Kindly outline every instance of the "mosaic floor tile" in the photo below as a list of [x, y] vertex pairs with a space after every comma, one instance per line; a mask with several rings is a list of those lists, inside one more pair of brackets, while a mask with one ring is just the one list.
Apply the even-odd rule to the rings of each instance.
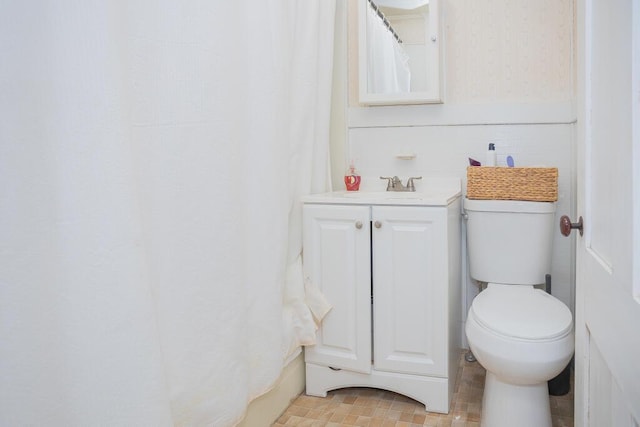
[[[469, 363], [464, 360], [464, 355], [461, 355], [458, 376], [450, 413], [446, 415], [426, 412], [424, 405], [405, 396], [388, 391], [368, 388], [348, 388], [331, 391], [325, 398], [301, 395], [295, 399], [289, 407], [273, 425], [275, 427], [293, 426], [324, 427], [349, 426], [382, 427], [479, 427], [480, 421], [485, 370], [476, 362]], [[550, 403], [554, 427], [573, 427], [573, 391], [564, 396], [550, 396]]]

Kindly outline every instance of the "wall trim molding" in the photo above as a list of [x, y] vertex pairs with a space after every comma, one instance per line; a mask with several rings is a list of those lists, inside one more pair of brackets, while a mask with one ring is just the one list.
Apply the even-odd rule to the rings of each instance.
[[542, 124], [568, 124], [575, 123], [577, 119], [575, 102], [571, 101], [566, 102], [517, 104], [508, 103], [502, 104], [444, 104], [432, 105], [352, 107], [348, 109], [348, 128], [436, 126], [493, 125]]
[[236, 427], [267, 427], [272, 425], [288, 407], [294, 399], [300, 395], [305, 389], [305, 365], [303, 352], [302, 352], [285, 366], [279, 379], [272, 389], [263, 395], [253, 400], [249, 405], [242, 421]]

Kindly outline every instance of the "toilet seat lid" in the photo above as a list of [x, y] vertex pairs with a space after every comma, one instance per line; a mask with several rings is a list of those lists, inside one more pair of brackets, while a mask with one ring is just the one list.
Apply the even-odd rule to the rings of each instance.
[[471, 308], [476, 319], [482, 326], [494, 332], [508, 337], [527, 340], [550, 340], [564, 336], [572, 330], [572, 314], [566, 305], [559, 300], [543, 291], [530, 286], [489, 284], [486, 290], [482, 291], [473, 301]]

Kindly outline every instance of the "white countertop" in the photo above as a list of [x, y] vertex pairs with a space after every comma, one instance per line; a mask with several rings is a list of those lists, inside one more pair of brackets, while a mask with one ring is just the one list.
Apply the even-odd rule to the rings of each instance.
[[447, 206], [452, 202], [461, 196], [461, 184], [458, 178], [428, 178], [420, 185], [416, 182], [416, 192], [403, 192], [385, 191], [386, 186], [381, 188], [372, 188], [359, 191], [337, 191], [306, 196], [301, 199], [305, 203], [340, 204], [373, 205], [401, 205], [424, 206]]

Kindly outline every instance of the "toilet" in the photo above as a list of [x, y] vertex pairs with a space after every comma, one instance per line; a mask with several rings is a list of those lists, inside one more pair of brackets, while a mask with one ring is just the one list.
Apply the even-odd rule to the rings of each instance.
[[555, 210], [555, 202], [542, 202], [464, 199], [464, 208], [467, 220], [467, 242], [470, 276], [477, 281], [488, 283], [485, 289], [474, 299], [467, 317], [466, 332], [469, 346], [478, 361], [486, 370], [481, 423], [481, 427], [552, 427], [547, 381], [559, 374], [566, 367], [572, 356], [574, 348], [573, 322], [570, 310], [566, 305], [537, 286], [545, 282], [545, 275], [550, 272]]

